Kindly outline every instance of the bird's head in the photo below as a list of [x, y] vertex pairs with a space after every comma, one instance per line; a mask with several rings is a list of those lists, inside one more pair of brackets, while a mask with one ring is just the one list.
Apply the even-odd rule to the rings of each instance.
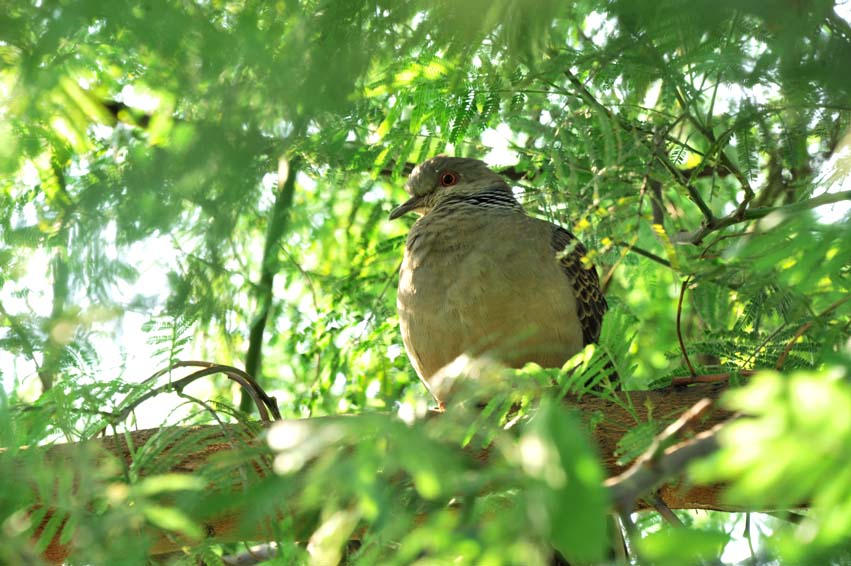
[[511, 190], [502, 177], [488, 168], [485, 163], [477, 159], [441, 156], [437, 156], [418, 165], [411, 173], [405, 187], [411, 198], [393, 210], [390, 215], [391, 220], [413, 211], [422, 215], [427, 214], [445, 199], [454, 195], [471, 196], [477, 193], [497, 189], [503, 189], [511, 194]]

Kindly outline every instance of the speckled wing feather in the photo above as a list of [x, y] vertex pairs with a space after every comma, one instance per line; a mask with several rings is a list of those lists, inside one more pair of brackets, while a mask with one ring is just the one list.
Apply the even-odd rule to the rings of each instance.
[[574, 235], [560, 227], [554, 226], [551, 244], [564, 271], [571, 280], [575, 292], [577, 313], [582, 326], [584, 344], [596, 343], [600, 335], [603, 316], [608, 306], [600, 288], [599, 280], [596, 268], [592, 266], [587, 268], [582, 264], [582, 258], [586, 253], [586, 249]]

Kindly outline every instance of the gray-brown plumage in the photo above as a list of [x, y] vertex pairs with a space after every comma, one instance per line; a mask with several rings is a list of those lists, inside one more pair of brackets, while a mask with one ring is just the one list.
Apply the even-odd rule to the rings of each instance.
[[402, 336], [409, 358], [426, 386], [437, 371], [461, 354], [488, 354], [516, 368], [530, 361], [545, 367], [559, 367], [587, 344], [597, 342], [606, 305], [594, 267], [583, 265], [584, 247], [571, 233], [553, 224], [527, 215], [504, 180], [479, 160], [439, 156], [426, 161], [413, 170], [405, 187], [412, 198], [391, 212], [391, 220], [413, 211], [421, 215], [409, 233], [400, 274], [397, 304]]

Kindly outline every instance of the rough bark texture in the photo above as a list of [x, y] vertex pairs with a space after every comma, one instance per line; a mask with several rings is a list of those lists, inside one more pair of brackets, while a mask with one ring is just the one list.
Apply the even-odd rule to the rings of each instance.
[[[633, 417], [622, 405], [587, 396], [580, 399], [568, 399], [566, 403], [579, 409], [589, 422], [597, 422], [590, 431], [598, 445], [603, 463], [611, 477], [622, 473], [626, 467], [617, 463], [616, 444], [630, 428], [651, 418], [663, 425], [674, 420], [702, 398], [716, 399], [725, 388], [722, 384], [681, 387], [659, 391], [641, 391], [620, 393], [620, 401], [632, 406], [637, 416]], [[269, 473], [271, 460], [260, 438], [260, 427], [229, 425], [225, 427], [205, 426], [182, 428], [176, 438], [181, 439], [159, 453], [146, 468], [147, 472], [197, 473], [209, 465], [211, 457], [227, 457], [240, 463], [232, 466], [232, 489], [239, 489], [242, 482], [255, 480]], [[82, 453], [91, 454], [91, 450], [112, 455], [129, 467], [132, 459], [127, 437], [131, 440], [137, 459], [141, 448], [155, 435], [177, 430], [165, 428], [138, 431], [77, 444], [58, 445], [49, 449], [46, 456], [52, 465], [74, 468], [74, 463]], [[733, 511], [739, 510], [721, 502], [719, 486], [693, 486], [675, 478], [659, 490], [661, 497], [671, 509], [709, 509]], [[238, 530], [238, 517], [231, 514], [206, 518], [204, 527], [209, 537], [222, 541], [265, 538], [267, 525], [258, 525], [247, 532]], [[728, 412], [716, 408], [709, 411], [694, 427], [695, 433], [712, 428], [730, 417]], [[69, 548], [58, 543], [58, 533], [46, 549], [45, 556], [50, 563], [60, 563], [67, 556]], [[153, 550], [155, 554], [171, 552], [179, 548], [179, 541], [151, 532], [157, 542]], [[297, 525], [297, 529], [311, 532], [310, 525]], [[477, 458], [487, 460], [487, 451], [476, 454]], [[50, 515], [41, 524], [46, 524]]]

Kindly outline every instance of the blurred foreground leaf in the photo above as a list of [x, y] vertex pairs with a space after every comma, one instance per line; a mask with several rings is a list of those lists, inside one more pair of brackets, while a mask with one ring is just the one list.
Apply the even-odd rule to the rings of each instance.
[[729, 481], [727, 497], [731, 502], [771, 509], [793, 509], [799, 506], [809, 507], [806, 517], [799, 525], [788, 525], [776, 535], [784, 555], [797, 561], [851, 542], [851, 388], [851, 360], [845, 357], [819, 371], [800, 371], [785, 375], [774, 372], [762, 372], [748, 386], [727, 393], [725, 406], [747, 415], [725, 427], [720, 437], [722, 448], [718, 453], [692, 467], [693, 478], [705, 482]]
[[520, 450], [524, 468], [528, 474], [537, 480], [530, 495], [530, 510], [532, 521], [541, 512], [548, 518], [550, 538], [555, 548], [569, 560], [582, 561], [601, 561], [605, 556], [608, 543], [606, 516], [609, 502], [602, 484], [604, 475], [593, 446], [586, 437], [584, 427], [576, 415], [555, 402], [546, 402], [534, 417], [528, 430], [520, 440]]

